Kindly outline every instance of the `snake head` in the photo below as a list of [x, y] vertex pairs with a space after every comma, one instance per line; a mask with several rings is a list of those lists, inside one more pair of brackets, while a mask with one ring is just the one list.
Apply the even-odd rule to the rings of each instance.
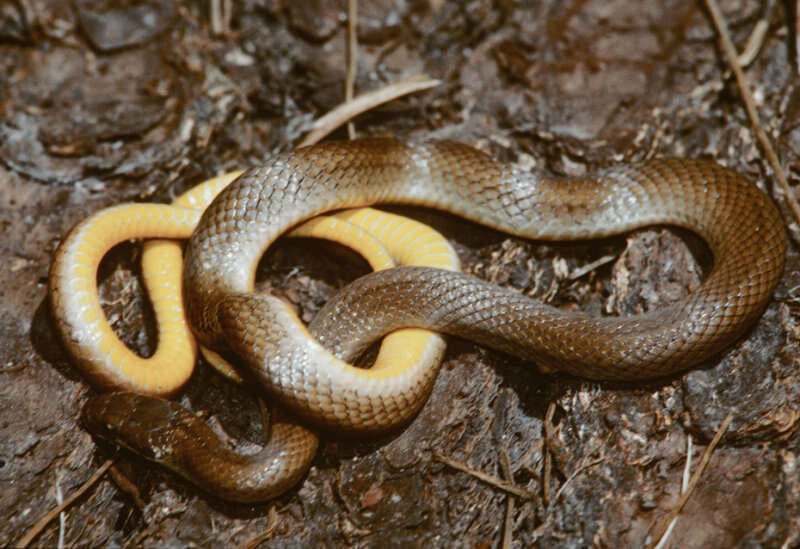
[[82, 419], [87, 430], [97, 437], [129, 449], [149, 459], [168, 465], [173, 451], [172, 441], [176, 424], [180, 425], [180, 420], [185, 420], [184, 415], [194, 416], [178, 404], [160, 398], [127, 392], [118, 392], [92, 396], [83, 407]]

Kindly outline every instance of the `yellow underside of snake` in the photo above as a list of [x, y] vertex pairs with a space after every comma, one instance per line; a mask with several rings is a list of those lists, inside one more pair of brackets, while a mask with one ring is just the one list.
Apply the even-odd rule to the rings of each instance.
[[[559, 178], [524, 172], [495, 161], [471, 147], [449, 142], [404, 144], [389, 138], [318, 145], [275, 157], [267, 166], [246, 172], [223, 190], [201, 217], [186, 249], [183, 294], [190, 325], [203, 344], [237, 358], [237, 363], [298, 414], [311, 421], [348, 430], [383, 430], [408, 420], [426, 399], [436, 372], [424, 365], [403, 369], [391, 364], [376, 371], [354, 368], [344, 363], [378, 338], [401, 327], [426, 328], [462, 336], [533, 361], [546, 368], [597, 379], [637, 379], [667, 375], [689, 367], [729, 346], [761, 315], [783, 270], [786, 239], [779, 213], [766, 196], [742, 176], [707, 161], [665, 160], [612, 168], [582, 178]], [[321, 343], [314, 342], [286, 304], [273, 296], [252, 294], [256, 263], [271, 241], [304, 220], [333, 209], [391, 202], [436, 207], [519, 236], [547, 240], [598, 238], [654, 224], [676, 225], [696, 232], [709, 244], [715, 264], [698, 291], [669, 307], [649, 314], [622, 318], [598, 318], [560, 311], [468, 276], [429, 267], [408, 266], [384, 270], [359, 279], [328, 304], [308, 329]], [[227, 490], [246, 481], [208, 455], [190, 459], [182, 455], [167, 464], [191, 479], [190, 468], [205, 468], [200, 484], [226, 498], [253, 499]], [[110, 399], [95, 404], [86, 415], [113, 432], [126, 414]], [[50, 281], [57, 320], [70, 278], [59, 277], [59, 255]], [[196, 432], [190, 417], [176, 420], [193, 426], [155, 446], [158, 453], [170, 453]], [[179, 232], [149, 236], [182, 238], [198, 217], [194, 215]], [[209, 480], [229, 483], [226, 489], [202, 484]], [[126, 404], [136, 406], [139, 398], [128, 394]], [[89, 375], [96, 383], [105, 384], [97, 373]], [[76, 288], [94, 295], [95, 287]]]
[[[296, 482], [308, 468], [317, 448], [316, 435], [301, 426], [287, 423], [273, 423], [270, 443], [263, 453], [246, 457], [225, 450], [223, 443], [204, 423], [176, 404], [144, 395], [167, 397], [175, 393], [189, 380], [197, 360], [197, 346], [186, 319], [181, 293], [183, 252], [179, 239], [188, 239], [202, 212], [219, 192], [243, 172], [232, 172], [200, 184], [178, 197], [171, 205], [149, 204], [125, 204], [101, 210], [77, 225], [63, 241], [54, 259], [50, 279], [50, 303], [67, 350], [83, 373], [98, 388], [123, 391], [91, 399], [85, 412], [87, 424], [99, 423], [93, 431], [107, 431], [109, 420], [117, 426], [110, 438], [173, 469], [210, 492], [237, 501], [257, 501], [280, 494]], [[320, 238], [337, 242], [355, 250], [376, 270], [402, 265], [426, 265], [446, 270], [459, 270], [459, 259], [445, 238], [428, 226], [401, 216], [367, 207], [316, 217], [293, 229], [287, 236]], [[134, 238], [161, 238], [143, 243], [141, 272], [157, 323], [159, 345], [150, 357], [141, 357], [126, 347], [109, 325], [98, 299], [96, 275], [100, 261], [113, 246]], [[444, 349], [444, 338], [430, 331], [412, 328], [397, 331], [385, 338], [371, 370], [385, 378], [415, 367], [437, 372]], [[236, 368], [214, 351], [200, 347], [207, 361], [226, 377], [240, 382]], [[185, 466], [186, 462], [199, 460], [203, 445], [215, 448], [214, 458], [201, 466]], [[219, 460], [236, 473], [220, 474]], [[163, 458], [180, 453], [191, 457]], [[164, 451], [168, 447], [181, 447], [180, 451]], [[297, 330], [306, 331], [297, 318]]]

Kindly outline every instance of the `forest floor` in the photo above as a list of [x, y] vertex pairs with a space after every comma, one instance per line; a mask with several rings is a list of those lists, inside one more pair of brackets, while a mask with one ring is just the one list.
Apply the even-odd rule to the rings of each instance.
[[[453, 337], [429, 402], [409, 425], [378, 439], [344, 439], [335, 432], [324, 433], [318, 457], [302, 483], [278, 499], [258, 505], [231, 504], [211, 497], [159, 467], [95, 441], [80, 425], [80, 408], [92, 390], [64, 355], [47, 308], [46, 281], [53, 252], [70, 227], [93, 212], [124, 201], [165, 201], [210, 176], [263, 163], [275, 152], [291, 150], [319, 117], [343, 102], [347, 67], [347, 2], [266, 0], [142, 3], [22, 0], [0, 3], [0, 248], [0, 485], [0, 547], [17, 544], [41, 517], [78, 489], [107, 458], [117, 456], [112, 470], [39, 533], [33, 546], [188, 547], [444, 547], [644, 547], [657, 541], [680, 498], [687, 462], [690, 474], [727, 416], [733, 417], [667, 538], [666, 548], [793, 547], [800, 545], [800, 397], [797, 224], [753, 131], [705, 4], [698, 0], [579, 0], [515, 2], [508, 0], [361, 0], [358, 13], [356, 95], [423, 72], [441, 84], [377, 107], [354, 119], [357, 135], [455, 139], [522, 168], [579, 176], [616, 163], [668, 156], [711, 158], [752, 178], [781, 208], [791, 238], [786, 271], [767, 310], [750, 332], [719, 357], [681, 375], [643, 383], [601, 383], [538, 373], [536, 366]], [[657, 227], [598, 242], [547, 244], [520, 240], [429, 209], [392, 208], [432, 225], [453, 243], [467, 271], [565, 309], [626, 316], [663, 306], [695, 289], [711, 262], [701, 241], [686, 232]], [[722, 9], [737, 48], [743, 50], [754, 28], [767, 25], [763, 40], [746, 69], [766, 135], [773, 141], [791, 184], [800, 175], [800, 80], [797, 68], [797, 12], [789, 1], [723, 0]], [[337, 289], [369, 269], [350, 250], [317, 241], [283, 239], [267, 253], [260, 266], [260, 285], [287, 298], [307, 322]], [[119, 245], [104, 259], [98, 277], [105, 311], [123, 340], [144, 355], [156, 345], [154, 321], [140, 283], [138, 243]], [[233, 439], [260, 441], [261, 424], [255, 395], [222, 379], [202, 361], [178, 401], [218, 423]], [[445, 463], [448, 459], [514, 484], [531, 495], [520, 498]], [[233, 5], [231, 20], [210, 16], [212, 6]], [[348, 138], [343, 128], [331, 137]]]

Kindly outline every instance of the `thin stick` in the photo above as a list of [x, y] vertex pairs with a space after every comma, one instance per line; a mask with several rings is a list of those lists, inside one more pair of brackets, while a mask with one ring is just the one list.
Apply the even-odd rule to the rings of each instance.
[[233, 0], [224, 0], [223, 5], [223, 19], [225, 31], [226, 33], [230, 33], [231, 29], [231, 25], [233, 8]]
[[[357, 0], [348, 0], [348, 26], [347, 30], [348, 40], [348, 46], [347, 50], [348, 56], [348, 62], [345, 86], [345, 99], [348, 103], [352, 101], [354, 97], [354, 84], [356, 76], [357, 66]], [[355, 139], [355, 128], [351, 119], [347, 125], [349, 139]]]
[[565, 481], [560, 487], [554, 496], [552, 501], [553, 506], [558, 499], [565, 490], [566, 486], [573, 480], [582, 472], [588, 469], [605, 461], [605, 457], [601, 457], [587, 464], [581, 466], [576, 469]]
[[590, 272], [602, 266], [615, 260], [618, 257], [614, 255], [606, 255], [574, 271], [567, 276], [568, 280], [573, 281], [578, 279]]
[[[714, 437], [705, 450], [698, 465], [697, 469], [693, 475], [686, 490], [682, 494], [678, 502], [666, 518], [661, 524], [670, 524], [674, 518], [678, 516], [693, 493], [709, 462], [712, 454], [722, 437], [729, 427], [733, 419], [733, 414], [728, 414], [716, 433]], [[657, 541], [647, 547], [651, 549], [657, 548], [658, 542], [666, 532], [667, 527], [663, 527], [658, 530], [658, 535], [653, 538]]]
[[[59, 526], [58, 541], [57, 545], [58, 549], [62, 549], [64, 545], [64, 540], [66, 525], [66, 517], [63, 509], [58, 515], [59, 521]], [[63, 504], [63, 494], [61, 488], [60, 481], [61, 471], [58, 471], [56, 475], [56, 501], [59, 506]]]
[[99, 480], [102, 476], [114, 462], [114, 459], [109, 459], [74, 493], [56, 507], [43, 516], [28, 532], [17, 544], [18, 549], [25, 549], [29, 543], [35, 539], [47, 525], [51, 521], [83, 494], [87, 490]]
[[[693, 453], [692, 435], [687, 435], [687, 441], [686, 460], [682, 478], [681, 481], [681, 494], [685, 493], [688, 488], [691, 475], [691, 465]], [[665, 531], [660, 540], [654, 549], [663, 549], [666, 545], [671, 535], [678, 520], [676, 515], [669, 523]]]
[[263, 542], [270, 538], [273, 534], [276, 527], [278, 518], [274, 506], [270, 508], [268, 524], [263, 532], [248, 540], [241, 544], [238, 549], [255, 549]]
[[434, 454], [435, 459], [453, 468], [469, 474], [478, 479], [497, 488], [522, 498], [532, 500], [536, 498], [535, 494], [520, 488], [508, 482], [474, 469], [470, 468], [462, 463], [458, 462], [439, 454]]
[[130, 479], [117, 469], [118, 468], [113, 466], [108, 471], [109, 475], [119, 489], [126, 493], [133, 501], [137, 508], [141, 510], [145, 508], [145, 503], [137, 486]]
[[441, 81], [428, 78], [426, 75], [418, 75], [397, 82], [371, 92], [364, 93], [353, 100], [345, 103], [335, 108], [315, 122], [312, 129], [300, 143], [300, 147], [318, 142], [337, 128], [354, 117], [379, 105], [393, 100], [399, 97], [436, 86]]
[[737, 60], [737, 53], [732, 41], [724, 19], [716, 0], [705, 0], [707, 6], [713, 22], [719, 35], [722, 48], [734, 74], [754, 133], [762, 148], [783, 190], [788, 204], [797, 223], [800, 223], [800, 207], [794, 197], [776, 154], [767, 135], [762, 128], [751, 92], [749, 83]]
[[[514, 499], [509, 494], [506, 498], [506, 505], [502, 539], [501, 546], [502, 549], [510, 549], [513, 541], [513, 529]], [[504, 478], [509, 483], [513, 482], [513, 476], [507, 451], [504, 444], [502, 445], [499, 454], [499, 459]]]
[[209, 18], [210, 20], [212, 33], [215, 35], [219, 35], [223, 33], [222, 18], [222, 9], [220, 3], [221, 0], [211, 0], [209, 4], [210, 14]]
[[759, 52], [765, 41], [769, 27], [768, 21], [763, 17], [755, 25], [748, 39], [742, 52], [737, 57], [738, 64], [742, 67], [747, 67], [755, 60]]
[[800, 73], [800, 0], [796, 0], [793, 5], [792, 14], [789, 16], [794, 18], [794, 31], [795, 45], [794, 43], [795, 57], [796, 69], [799, 75]]
[[554, 432], [553, 421], [554, 414], [556, 409], [555, 402], [551, 401], [548, 406], [545, 417], [544, 424], [544, 437], [543, 460], [544, 458], [542, 481], [542, 496], [545, 507], [550, 506], [550, 485], [552, 470], [552, 441], [555, 436]]

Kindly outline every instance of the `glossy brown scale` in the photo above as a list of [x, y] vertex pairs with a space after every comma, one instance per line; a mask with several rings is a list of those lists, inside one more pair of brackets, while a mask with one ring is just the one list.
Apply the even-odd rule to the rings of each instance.
[[[427, 398], [436, 373], [427, 367], [388, 373], [354, 368], [344, 363], [380, 336], [400, 327], [424, 327], [459, 335], [532, 361], [548, 369], [596, 379], [637, 379], [659, 377], [689, 368], [730, 345], [759, 318], [783, 272], [786, 238], [780, 215], [768, 197], [743, 176], [707, 161], [668, 159], [615, 167], [581, 178], [560, 178], [519, 171], [467, 146], [449, 142], [405, 144], [393, 139], [369, 139], [318, 145], [276, 157], [269, 165], [247, 172], [219, 195], [203, 216], [186, 249], [183, 296], [191, 325], [202, 343], [237, 356], [266, 389], [308, 420], [348, 431], [381, 431], [409, 420]], [[381, 203], [415, 204], [437, 208], [518, 236], [549, 241], [600, 238], [652, 225], [672, 225], [689, 229], [705, 239], [715, 259], [709, 275], [695, 292], [666, 308], [643, 315], [619, 318], [597, 317], [558, 310], [470, 276], [423, 267], [403, 267], [363, 276], [328, 304], [310, 328], [321, 344], [312, 341], [286, 304], [272, 296], [251, 293], [256, 264], [266, 248], [289, 227], [327, 210]], [[203, 465], [217, 471], [207, 461], [215, 455], [203, 454]]]

